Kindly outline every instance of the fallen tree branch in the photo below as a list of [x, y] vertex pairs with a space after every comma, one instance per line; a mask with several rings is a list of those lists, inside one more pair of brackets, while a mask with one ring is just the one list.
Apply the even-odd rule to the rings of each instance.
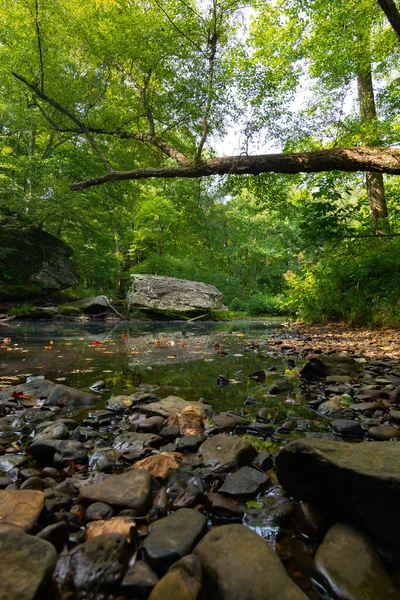
[[316, 151], [287, 154], [277, 154], [212, 158], [191, 163], [177, 167], [152, 167], [126, 171], [115, 171], [70, 185], [70, 190], [78, 191], [110, 182], [156, 178], [196, 178], [215, 175], [236, 174], [249, 174], [254, 175], [269, 172], [293, 174], [332, 171], [356, 172], [369, 171], [400, 175], [400, 150], [392, 148], [356, 147], [352, 148], [330, 149]]

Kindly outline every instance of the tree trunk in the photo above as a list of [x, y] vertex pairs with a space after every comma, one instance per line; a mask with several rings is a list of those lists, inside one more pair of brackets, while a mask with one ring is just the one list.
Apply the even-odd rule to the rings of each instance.
[[[372, 225], [375, 231], [380, 232], [388, 232], [389, 228], [388, 214], [382, 173], [372, 172], [368, 171], [366, 174], [366, 185]], [[358, 73], [357, 78], [360, 118], [362, 123], [368, 123], [373, 127], [376, 122], [377, 116], [373, 86], [371, 67], [370, 63]]]
[[387, 18], [389, 21], [394, 31], [400, 40], [400, 14], [394, 1], [392, 0], [377, 0], [379, 5], [385, 13]]

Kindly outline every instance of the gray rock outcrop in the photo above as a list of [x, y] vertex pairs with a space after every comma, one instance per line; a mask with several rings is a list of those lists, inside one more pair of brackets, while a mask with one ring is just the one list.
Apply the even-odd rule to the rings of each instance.
[[132, 275], [131, 288], [127, 296], [127, 302], [129, 307], [154, 313], [158, 313], [171, 316], [192, 316], [209, 312], [215, 310], [227, 310], [222, 303], [222, 294], [213, 286], [204, 283], [175, 278], [150, 275]]
[[76, 285], [80, 281], [71, 264], [72, 249], [59, 239], [37, 227], [32, 226], [24, 221], [19, 215], [10, 215], [1, 226], [1, 240], [2, 254], [0, 258], [0, 299], [5, 300], [25, 300], [31, 298], [35, 298]]

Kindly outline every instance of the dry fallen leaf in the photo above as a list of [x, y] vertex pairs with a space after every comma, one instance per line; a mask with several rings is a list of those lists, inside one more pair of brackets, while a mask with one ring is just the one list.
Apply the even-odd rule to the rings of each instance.
[[118, 533], [124, 535], [129, 543], [132, 539], [131, 534], [132, 527], [135, 527], [135, 522], [132, 518], [125, 516], [118, 516], [105, 520], [101, 520], [90, 522], [86, 528], [86, 532], [87, 540], [102, 534]]
[[172, 471], [179, 468], [179, 463], [176, 461], [182, 458], [182, 454], [175, 452], [161, 452], [163, 453], [156, 454], [135, 463], [132, 468], [146, 470], [154, 477], [158, 477], [165, 479], [170, 475]]
[[178, 426], [182, 435], [197, 435], [203, 433], [203, 427], [206, 416], [203, 411], [190, 405], [183, 409], [180, 413], [176, 413], [170, 416], [165, 422], [165, 426]]

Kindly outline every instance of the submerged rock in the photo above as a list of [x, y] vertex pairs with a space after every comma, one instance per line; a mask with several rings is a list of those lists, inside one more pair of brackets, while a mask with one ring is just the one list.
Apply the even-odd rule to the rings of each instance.
[[332, 597], [344, 600], [358, 600], [362, 598], [370, 598], [376, 600], [400, 600], [400, 592], [382, 565], [375, 547], [370, 539], [363, 533], [346, 524], [339, 523], [330, 528], [315, 556], [314, 571], [314, 580]]
[[393, 517], [400, 503], [400, 444], [395, 442], [367, 443], [357, 443], [335, 442], [318, 439], [301, 439], [290, 443], [276, 456], [275, 465], [279, 481], [285, 491], [298, 500], [302, 500], [316, 506], [321, 512], [337, 518], [347, 518], [359, 524], [374, 537], [400, 547], [400, 523]]
[[240, 524], [233, 524], [218, 527], [209, 532], [195, 548], [194, 553], [201, 563], [203, 574], [203, 586], [208, 600], [278, 600], [306, 600], [306, 596], [292, 581], [275, 553], [264, 540], [251, 530]]
[[157, 313], [180, 316], [207, 313], [214, 310], [228, 310], [222, 303], [222, 294], [213, 286], [204, 283], [175, 278], [150, 275], [132, 275], [131, 288], [127, 295], [128, 307]]

